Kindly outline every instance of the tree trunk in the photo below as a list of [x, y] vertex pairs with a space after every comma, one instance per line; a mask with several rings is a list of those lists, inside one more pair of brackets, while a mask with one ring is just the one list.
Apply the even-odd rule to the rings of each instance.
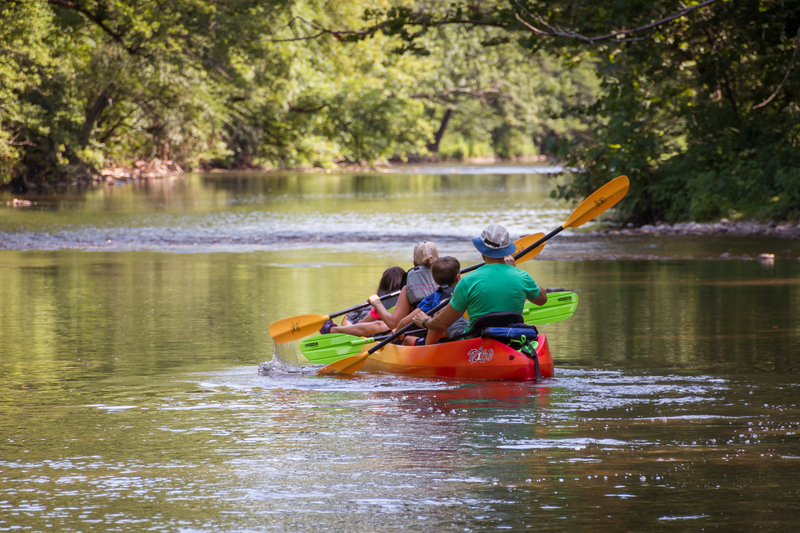
[[115, 84], [111, 81], [106, 88], [97, 96], [92, 106], [87, 109], [84, 123], [79, 140], [81, 148], [85, 148], [88, 144], [91, 138], [91, 134], [95, 125], [100, 118], [104, 110], [111, 102], [111, 94], [116, 88]]
[[435, 135], [434, 142], [428, 145], [428, 148], [431, 153], [438, 153], [440, 143], [442, 139], [449, 121], [453, 113], [453, 109], [448, 107], [443, 118], [439, 129]]

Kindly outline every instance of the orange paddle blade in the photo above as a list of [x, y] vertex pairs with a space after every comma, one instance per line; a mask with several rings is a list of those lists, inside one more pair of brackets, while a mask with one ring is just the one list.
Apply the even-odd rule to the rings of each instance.
[[596, 191], [582, 202], [575, 210], [569, 218], [567, 222], [562, 225], [564, 229], [571, 227], [573, 228], [578, 227], [594, 218], [609, 209], [623, 198], [629, 189], [629, 179], [625, 176], [619, 176], [608, 183]]
[[327, 365], [316, 372], [319, 375], [344, 374], [351, 375], [360, 369], [364, 365], [366, 361], [372, 354], [368, 352], [364, 352], [335, 362]]
[[329, 318], [329, 316], [313, 315], [301, 315], [282, 319], [271, 324], [268, 329], [270, 335], [276, 343], [281, 344], [301, 339], [318, 331]]
[[[523, 250], [544, 237], [544, 233], [539, 233], [529, 235], [521, 238], [514, 242], [516, 246], [516, 250], [513, 255]], [[525, 255], [516, 260], [516, 264], [530, 260], [539, 255], [546, 243], [543, 243]]]

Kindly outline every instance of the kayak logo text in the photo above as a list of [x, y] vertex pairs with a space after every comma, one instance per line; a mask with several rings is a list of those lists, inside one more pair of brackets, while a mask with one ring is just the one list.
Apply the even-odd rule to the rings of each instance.
[[487, 350], [481, 346], [480, 348], [473, 349], [468, 352], [468, 356], [470, 364], [479, 363], [484, 363], [492, 360], [493, 354], [493, 349]]

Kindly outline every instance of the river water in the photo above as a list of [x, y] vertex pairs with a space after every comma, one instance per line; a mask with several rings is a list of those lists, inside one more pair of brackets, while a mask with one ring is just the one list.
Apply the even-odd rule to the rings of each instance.
[[[581, 230], [561, 234], [536, 260], [521, 264], [542, 286], [574, 289], [581, 301], [573, 318], [545, 327], [556, 364], [556, 377], [539, 383], [456, 382], [360, 373], [351, 378], [322, 378], [292, 364], [293, 345], [280, 347], [267, 376], [257, 370], [276, 353], [266, 328], [274, 320], [303, 313], [325, 314], [364, 301], [387, 266], [410, 267], [410, 250], [418, 239], [434, 239], [443, 255], [456, 255], [465, 267], [479, 259], [468, 240], [490, 221], [506, 223], [515, 237], [560, 226], [574, 207], [548, 198], [554, 182], [538, 168], [437, 167], [392, 174], [205, 175], [38, 197], [33, 207], [0, 209], [0, 531], [269, 531], [704, 530], [794, 530], [800, 516], [800, 243], [762, 238], [595, 237]], [[774, 253], [774, 263], [719, 258], [723, 252], [738, 256]]]

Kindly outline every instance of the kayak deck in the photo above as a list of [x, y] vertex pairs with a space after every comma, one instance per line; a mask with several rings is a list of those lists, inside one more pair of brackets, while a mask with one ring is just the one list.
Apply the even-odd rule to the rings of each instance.
[[[389, 344], [368, 358], [362, 369], [366, 371], [441, 378], [489, 380], [536, 380], [535, 364], [533, 359], [494, 339], [473, 338], [454, 342], [423, 346], [404, 346]], [[554, 365], [546, 337], [542, 333], [538, 338], [537, 352], [542, 377], [554, 377]], [[375, 343], [365, 346], [364, 350], [371, 348]]]

